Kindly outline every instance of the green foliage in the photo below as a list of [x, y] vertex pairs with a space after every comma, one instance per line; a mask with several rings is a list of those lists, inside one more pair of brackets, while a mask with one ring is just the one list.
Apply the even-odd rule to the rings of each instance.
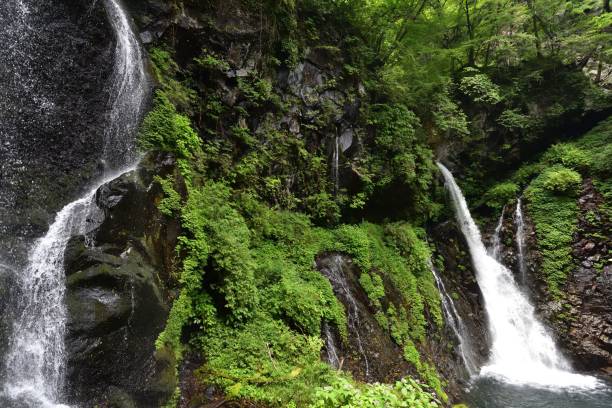
[[546, 170], [542, 175], [542, 187], [550, 192], [555, 193], [565, 194], [570, 196], [574, 196], [578, 194], [582, 182], [582, 178], [580, 174], [573, 170], [562, 167], [556, 166]]
[[607, 195], [607, 203], [610, 197], [609, 190], [610, 163], [612, 153], [609, 147], [612, 136], [612, 120], [607, 120], [576, 141], [553, 145], [543, 155], [539, 162], [524, 165], [514, 174], [513, 179], [522, 185], [529, 185], [525, 191], [528, 212], [535, 224], [538, 249], [542, 255], [541, 274], [553, 299], [562, 299], [565, 295], [563, 289], [568, 275], [574, 267], [572, 251], [573, 236], [577, 229], [578, 219], [578, 208], [576, 197], [581, 188], [583, 176], [592, 177], [594, 186]]
[[360, 275], [359, 282], [360, 284], [365, 291], [373, 305], [378, 309], [382, 309], [381, 301], [385, 296], [385, 291], [383, 282], [381, 276], [377, 274], [370, 275], [369, 273], [363, 273]]
[[197, 65], [200, 68], [208, 70], [225, 72], [229, 70], [230, 66], [225, 60], [206, 50], [204, 50], [201, 56], [194, 59], [194, 61]]
[[140, 130], [139, 140], [141, 148], [147, 150], [153, 149], [175, 153], [179, 158], [190, 158], [200, 148], [201, 142], [197, 133], [192, 129], [190, 121], [188, 117], [178, 113], [173, 105], [163, 91], [157, 91], [155, 96], [153, 108], [147, 115], [144, 120]]
[[198, 344], [208, 361], [197, 373], [202, 382], [215, 384], [224, 389], [228, 398], [245, 398], [266, 402], [275, 406], [282, 406], [282, 402], [293, 401], [302, 406], [311, 399], [313, 389], [321, 383], [325, 383], [335, 376], [328, 365], [320, 362], [320, 352], [323, 341], [317, 336], [306, 336], [296, 333], [280, 322], [263, 316], [240, 328], [233, 328], [220, 325], [210, 328], [207, 333], [199, 337]]
[[515, 183], [511, 182], [504, 182], [496, 185], [487, 191], [483, 198], [483, 199], [487, 206], [491, 208], [496, 210], [500, 210], [504, 206], [516, 198], [519, 188]]
[[547, 150], [542, 159], [545, 162], [552, 165], [559, 164], [572, 169], [579, 170], [585, 170], [590, 166], [591, 160], [587, 153], [574, 145], [565, 143], [566, 144], [556, 144], [552, 146]]
[[538, 244], [542, 257], [541, 274], [547, 284], [548, 290], [551, 296], [556, 299], [564, 298], [563, 287], [569, 274], [573, 267], [571, 252], [572, 237], [577, 227], [578, 208], [574, 198], [563, 195], [558, 195], [545, 186], [549, 182], [549, 175], [559, 173], [559, 169], [549, 169], [536, 178], [529, 186], [525, 192], [528, 203], [529, 212], [535, 224]]
[[180, 81], [176, 78], [182, 74], [182, 71], [172, 58], [171, 53], [167, 50], [159, 48], [150, 48], [149, 54], [152, 64], [153, 71], [156, 79], [160, 84], [161, 88], [168, 99], [173, 105], [178, 107], [182, 111], [188, 113], [192, 113], [192, 106], [196, 98], [196, 93], [185, 84], [185, 81]]
[[465, 71], [469, 76], [464, 76], [459, 83], [459, 88], [463, 93], [471, 98], [474, 102], [486, 104], [490, 105], [494, 105], [501, 102], [502, 98], [499, 87], [491, 81], [491, 80], [486, 74], [480, 73], [475, 73], [471, 70]]
[[531, 119], [526, 115], [520, 113], [515, 110], [511, 109], [507, 109], [502, 112], [498, 118], [497, 121], [500, 125], [508, 129], [513, 130], [515, 129], [522, 130], [528, 129], [532, 124]]
[[414, 113], [402, 105], [377, 104], [372, 106], [369, 115], [369, 122], [376, 130], [374, 145], [367, 154], [363, 172], [367, 177], [362, 176], [365, 186], [364, 191], [387, 188], [391, 186], [403, 188], [407, 190], [406, 196], [409, 200], [409, 209], [412, 217], [432, 215], [434, 206], [429, 197], [429, 190], [433, 182], [433, 154], [429, 147], [424, 143], [423, 135], [420, 131], [420, 121]]
[[156, 175], [155, 180], [161, 186], [164, 196], [161, 200], [158, 205], [158, 209], [162, 214], [170, 217], [171, 216], [180, 209], [182, 199], [179, 193], [174, 189], [173, 184], [174, 180], [170, 177], [164, 179]]
[[447, 134], [446, 137], [450, 137], [450, 134], [455, 134], [461, 136], [465, 136], [469, 134], [469, 131], [468, 127], [469, 123], [466, 115], [453, 99], [450, 96], [447, 89], [445, 87], [445, 91], [437, 93], [435, 96], [433, 115], [434, 121], [438, 129]]
[[317, 390], [315, 400], [309, 407], [314, 408], [350, 408], [354, 407], [371, 408], [383, 407], [392, 408], [406, 407], [415, 408], [431, 408], [441, 406], [432, 395], [427, 392], [422, 385], [409, 378], [402, 379], [394, 385], [378, 384], [368, 384], [360, 387], [356, 386], [346, 379], [340, 377], [330, 385]]
[[238, 78], [238, 86], [247, 101], [255, 107], [259, 107], [266, 102], [273, 102], [280, 103], [273, 93], [272, 83], [268, 79], [260, 78]]

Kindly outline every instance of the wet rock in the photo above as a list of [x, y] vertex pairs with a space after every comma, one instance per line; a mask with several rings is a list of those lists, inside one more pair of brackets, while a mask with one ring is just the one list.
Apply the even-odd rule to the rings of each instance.
[[[374, 316], [375, 311], [370, 305], [367, 295], [359, 283], [359, 277], [362, 272], [355, 266], [350, 258], [339, 254], [327, 254], [319, 257], [316, 262], [317, 267], [329, 280], [338, 299], [345, 305], [349, 324], [349, 344], [343, 344], [336, 329], [332, 328], [324, 334], [326, 343], [325, 359], [333, 347], [336, 357], [332, 364], [352, 373], [354, 377], [367, 382], [393, 382], [410, 373], [415, 373], [403, 357], [402, 349], [393, 341], [388, 332], [379, 325]], [[393, 301], [400, 302], [400, 298]]]
[[[539, 289], [533, 293], [538, 308], [553, 329], [560, 345], [572, 360], [576, 368], [587, 371], [599, 371], [608, 375], [612, 366], [612, 346], [609, 341], [612, 330], [612, 265], [606, 257], [611, 240], [600, 231], [610, 231], [612, 226], [604, 211], [599, 210], [605, 200], [594, 188], [590, 179], [584, 179], [582, 193], [578, 200], [579, 208], [578, 231], [575, 236], [572, 253], [577, 266], [568, 277], [565, 287], [565, 299], [558, 301], [551, 301], [548, 296], [544, 282], [534, 273], [533, 278]], [[537, 242], [531, 239], [528, 243], [531, 252], [537, 254]], [[539, 260], [536, 255], [531, 261], [535, 271], [539, 270]], [[557, 316], [570, 316], [561, 319]]]
[[99, 227], [84, 236], [73, 237], [68, 243], [65, 254], [67, 281], [66, 301], [68, 309], [68, 317], [66, 341], [68, 358], [67, 380], [70, 400], [81, 406], [140, 407], [153, 407], [164, 403], [175, 389], [174, 364], [171, 357], [156, 353], [154, 342], [164, 327], [168, 311], [167, 295], [160, 283], [168, 278], [169, 262], [165, 258], [174, 246], [176, 238], [176, 229], [167, 227], [154, 205], [160, 194], [159, 188], [151, 183], [154, 174], [162, 174], [169, 169], [165, 167], [148, 167], [152, 162], [172, 164], [163, 157], [158, 157], [153, 161], [145, 161], [137, 171], [126, 174], [101, 187], [96, 194], [96, 202], [104, 216]]

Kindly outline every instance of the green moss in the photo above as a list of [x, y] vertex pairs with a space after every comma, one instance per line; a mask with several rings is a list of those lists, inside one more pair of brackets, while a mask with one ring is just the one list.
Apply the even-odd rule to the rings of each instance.
[[563, 194], [571, 196], [576, 196], [578, 193], [582, 182], [582, 178], [580, 174], [573, 170], [558, 166], [553, 167], [548, 169], [539, 177], [543, 178], [540, 181], [542, 187], [550, 192]]
[[170, 101], [166, 93], [162, 91], [157, 91], [154, 100], [153, 108], [147, 115], [144, 120], [140, 130], [139, 140], [141, 148], [145, 150], [149, 150], [154, 149], [176, 153], [180, 158], [188, 158], [193, 157], [194, 153], [200, 148], [201, 142], [198, 135], [192, 128], [189, 118], [177, 112], [175, 107]]
[[571, 245], [574, 233], [577, 227], [578, 208], [575, 198], [557, 194], [546, 186], [550, 181], [550, 173], [559, 171], [552, 169], [543, 173], [531, 182], [525, 193], [528, 203], [529, 213], [535, 224], [538, 246], [542, 256], [542, 261], [540, 273], [547, 284], [548, 289], [552, 297], [558, 299], [564, 297], [563, 287], [569, 274], [574, 266], [571, 253]]
[[501, 208], [516, 198], [519, 189], [518, 185], [512, 182], [503, 182], [496, 185], [487, 191], [484, 196], [483, 199], [486, 205], [491, 208], [497, 210], [501, 210]]

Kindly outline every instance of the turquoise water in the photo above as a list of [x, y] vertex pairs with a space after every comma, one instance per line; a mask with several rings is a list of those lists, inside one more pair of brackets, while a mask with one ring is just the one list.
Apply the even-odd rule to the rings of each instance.
[[469, 390], [466, 400], [470, 408], [612, 408], [612, 383], [597, 390], [547, 389], [511, 385], [488, 378], [482, 378], [474, 381]]

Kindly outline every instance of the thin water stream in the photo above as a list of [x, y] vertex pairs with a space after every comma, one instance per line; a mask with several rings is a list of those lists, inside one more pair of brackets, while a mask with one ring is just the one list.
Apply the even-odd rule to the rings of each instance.
[[444, 284], [433, 264], [430, 264], [431, 270], [435, 280], [440, 296], [446, 323], [449, 326], [459, 342], [458, 349], [464, 365], [470, 377], [477, 374], [478, 365], [474, 356], [474, 352], [470, 340], [468, 331], [456, 307], [452, 298], [448, 293]]

